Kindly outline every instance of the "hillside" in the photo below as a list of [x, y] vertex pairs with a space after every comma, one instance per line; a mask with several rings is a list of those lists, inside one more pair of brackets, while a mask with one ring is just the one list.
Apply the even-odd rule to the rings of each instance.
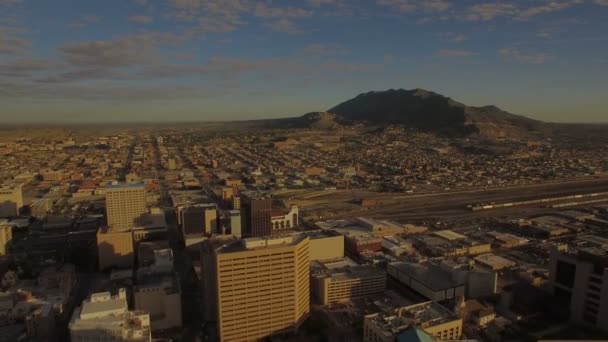
[[447, 134], [466, 135], [476, 135], [489, 138], [521, 137], [530, 135], [540, 129], [543, 124], [542, 122], [506, 112], [495, 106], [474, 107], [468, 106], [436, 93], [422, 89], [406, 90], [402, 89], [363, 93], [328, 110], [342, 120], [358, 122], [362, 121], [385, 124], [403, 124], [413, 128]]

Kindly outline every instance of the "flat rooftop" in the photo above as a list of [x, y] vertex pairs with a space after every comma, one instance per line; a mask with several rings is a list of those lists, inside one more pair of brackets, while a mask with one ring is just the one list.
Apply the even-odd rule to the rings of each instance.
[[464, 286], [464, 283], [454, 279], [448, 271], [442, 269], [438, 265], [401, 262], [395, 262], [388, 265], [398, 271], [405, 274], [421, 283], [426, 287], [431, 289], [434, 291], [439, 291], [456, 287]]
[[145, 187], [144, 183], [120, 183], [116, 184], [109, 184], [105, 185], [105, 188], [108, 189], [113, 189], [132, 188], [143, 188]]
[[248, 238], [234, 241], [226, 244], [216, 249], [216, 253], [220, 254], [225, 253], [231, 253], [251, 250], [255, 250], [271, 248], [276, 248], [294, 245], [304, 240], [308, 236], [296, 235], [287, 235], [285, 236]]

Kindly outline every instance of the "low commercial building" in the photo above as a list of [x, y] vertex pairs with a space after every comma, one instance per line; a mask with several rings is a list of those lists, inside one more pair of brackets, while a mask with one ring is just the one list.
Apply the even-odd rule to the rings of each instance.
[[512, 234], [496, 232], [488, 232], [486, 235], [494, 240], [494, 244], [500, 247], [507, 248], [512, 248], [522, 246], [528, 244], [529, 240]]
[[474, 259], [476, 263], [490, 270], [494, 271], [498, 271], [514, 267], [516, 264], [515, 262], [510, 260], [503, 257], [492, 254], [485, 254], [475, 257]]
[[116, 341], [143, 342], [151, 342], [150, 318], [148, 312], [136, 311], [129, 311], [127, 301], [126, 290], [122, 287], [116, 296], [108, 292], [97, 293], [91, 294], [89, 298], [84, 300], [81, 306], [75, 309], [73, 314], [69, 323], [70, 339], [73, 342]]
[[421, 329], [438, 340], [458, 340], [462, 335], [462, 319], [446, 308], [434, 302], [423, 302], [425, 303], [411, 305], [400, 309], [396, 315], [383, 312], [365, 316], [364, 321], [364, 327], [363, 342], [394, 342], [397, 335], [413, 326], [415, 326]]
[[312, 281], [311, 288], [318, 302], [323, 305], [327, 305], [349, 301], [355, 298], [381, 293], [386, 289], [386, 271], [373, 266], [363, 266], [355, 264], [352, 261], [348, 262], [343, 259], [325, 263], [314, 262], [312, 266]]
[[171, 249], [154, 250], [154, 262], [152, 265], [138, 269], [137, 273], [136, 284], [133, 290], [134, 304], [136, 310], [148, 312], [150, 316], [152, 330], [155, 331], [179, 328], [182, 326], [182, 316], [181, 293], [179, 281], [173, 265], [173, 254]]
[[465, 286], [464, 281], [452, 277], [449, 273], [442, 270], [437, 265], [400, 262], [396, 262], [388, 265], [387, 270], [388, 275], [403, 285], [413, 290], [432, 301], [440, 301], [457, 298], [465, 295]]

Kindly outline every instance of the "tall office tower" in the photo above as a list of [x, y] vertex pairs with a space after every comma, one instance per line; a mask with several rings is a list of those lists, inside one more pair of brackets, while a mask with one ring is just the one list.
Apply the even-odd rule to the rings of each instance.
[[8, 225], [0, 225], [0, 256], [3, 256], [7, 254], [7, 246], [10, 242], [12, 239], [12, 226]]
[[133, 233], [131, 229], [120, 230], [114, 229], [109, 229], [104, 227], [99, 230], [96, 235], [98, 254], [99, 269], [104, 270], [112, 268], [132, 268], [134, 265], [134, 246]]
[[200, 206], [202, 206], [204, 210], [205, 232], [207, 234], [218, 233], [218, 217], [217, 208], [215, 204], [204, 204]]
[[234, 195], [232, 199], [232, 209], [235, 210], [240, 210], [241, 208], [241, 199], [240, 195]]
[[23, 197], [22, 184], [10, 183], [0, 186], [0, 217], [6, 217], [17, 216], [19, 215], [19, 211], [23, 206]]
[[242, 236], [241, 221], [241, 212], [238, 210], [231, 210], [229, 211], [230, 223], [230, 234], [235, 237], [239, 238]]
[[568, 312], [571, 321], [577, 324], [597, 328], [608, 332], [608, 240], [600, 237], [592, 237], [603, 241], [601, 247], [591, 247], [581, 248], [575, 253], [563, 253], [555, 251], [551, 254], [550, 266], [549, 287], [554, 295], [558, 307], [565, 308]]
[[105, 190], [106, 196], [106, 204], [107, 222], [110, 229], [128, 229], [141, 224], [144, 216], [147, 212], [146, 198], [146, 194], [144, 185], [140, 183], [138, 184], [119, 184], [106, 186]]
[[225, 342], [232, 341], [255, 341], [274, 335], [295, 332], [308, 316], [310, 311], [310, 296], [309, 236], [290, 236], [279, 238], [254, 238], [234, 241], [217, 248], [209, 247], [213, 242], [208, 240], [203, 247], [202, 259], [204, 283], [204, 302], [208, 305], [216, 305], [215, 310], [208, 310], [205, 317], [217, 321], [220, 340]]
[[89, 298], [84, 300], [81, 306], [75, 309], [69, 322], [70, 338], [71, 342], [93, 342], [99, 341], [122, 342], [147, 342], [151, 341], [150, 319], [148, 312], [138, 311], [129, 311], [127, 301], [125, 288], [120, 288], [118, 295], [113, 296], [108, 292], [97, 293], [91, 294]]
[[271, 235], [272, 231], [271, 213], [272, 209], [272, 201], [268, 194], [257, 192], [242, 193], [241, 204], [242, 226], [244, 237], [259, 237]]
[[191, 236], [196, 235], [200, 235], [204, 234], [205, 230], [205, 217], [204, 208], [197, 206], [191, 206], [181, 209], [181, 232], [183, 237]]

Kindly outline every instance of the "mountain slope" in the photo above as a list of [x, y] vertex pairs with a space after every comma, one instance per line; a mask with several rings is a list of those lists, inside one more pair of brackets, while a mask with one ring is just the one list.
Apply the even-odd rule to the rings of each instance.
[[473, 134], [489, 138], [516, 137], [526, 136], [539, 129], [542, 123], [538, 121], [506, 112], [494, 106], [476, 107], [470, 107], [449, 98], [433, 92], [421, 89], [407, 90], [402, 89], [363, 93], [328, 110], [340, 119], [348, 121], [363, 121], [386, 124], [403, 124], [413, 128], [444, 133], [463, 135]]

